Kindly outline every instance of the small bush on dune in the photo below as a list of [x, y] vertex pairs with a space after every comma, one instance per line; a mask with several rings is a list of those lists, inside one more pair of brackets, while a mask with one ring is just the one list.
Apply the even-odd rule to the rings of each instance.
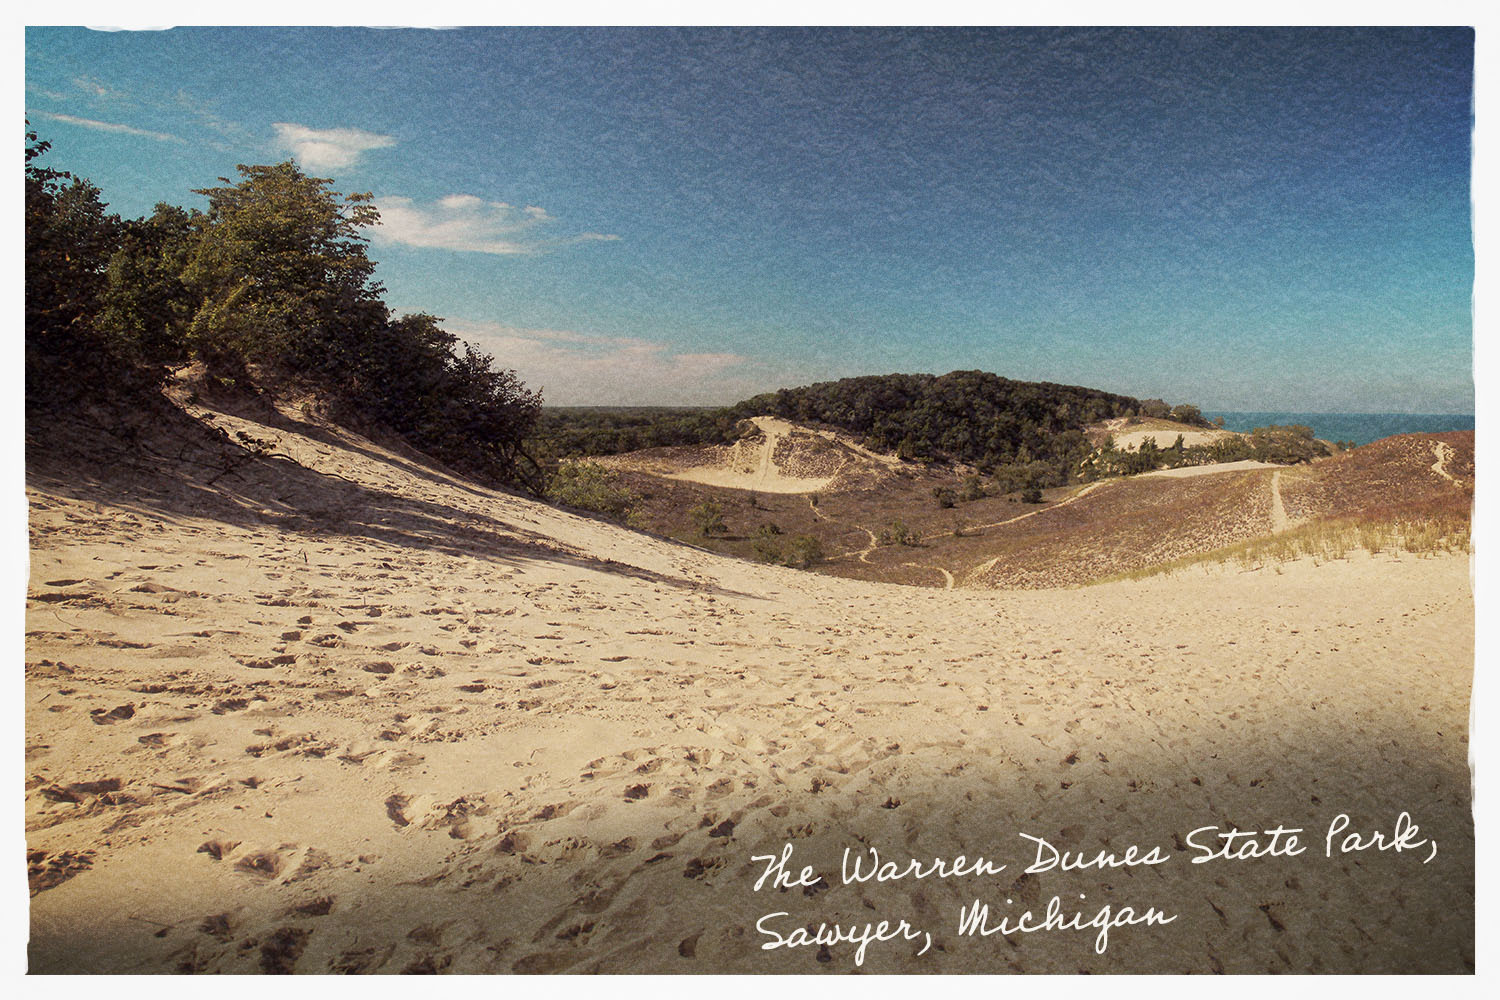
[[893, 522], [879, 535], [879, 544], [884, 546], [895, 545], [915, 545], [917, 541], [917, 536], [899, 520]]
[[715, 501], [710, 500], [700, 504], [689, 511], [689, 515], [700, 536], [707, 537], [726, 534], [728, 529], [723, 519], [721, 505]]
[[773, 525], [764, 525], [758, 530], [751, 547], [757, 561], [804, 569], [824, 559], [824, 551], [818, 539], [809, 535], [799, 535], [784, 543], [780, 539], [780, 531]]
[[564, 464], [552, 478], [547, 487], [546, 496], [552, 502], [579, 509], [601, 514], [613, 520], [628, 523], [639, 498], [629, 490], [619, 485], [615, 476], [597, 462]]
[[820, 542], [814, 537], [807, 535], [799, 535], [792, 539], [787, 548], [784, 557], [784, 561], [787, 566], [798, 568], [805, 568], [822, 560], [824, 556], [823, 549]]

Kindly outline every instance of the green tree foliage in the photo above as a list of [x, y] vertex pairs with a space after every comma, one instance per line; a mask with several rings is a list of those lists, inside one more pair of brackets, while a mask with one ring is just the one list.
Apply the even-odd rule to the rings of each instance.
[[183, 277], [200, 303], [188, 327], [195, 353], [214, 369], [237, 371], [252, 362], [340, 379], [351, 374], [349, 353], [359, 333], [385, 319], [363, 230], [379, 220], [368, 193], [342, 197], [331, 189], [331, 180], [307, 176], [290, 161], [270, 166], [239, 166], [240, 182], [220, 177], [223, 186], [196, 190], [210, 204]]
[[119, 240], [120, 220], [107, 212], [98, 188], [85, 180], [38, 163], [51, 146], [28, 129], [25, 154], [25, 272], [26, 382], [28, 398], [77, 390], [102, 374], [128, 369], [120, 347], [99, 332], [94, 322], [106, 283], [106, 269]]
[[962, 461], [989, 472], [1001, 466], [1043, 464], [1031, 474], [1052, 486], [1068, 483], [1092, 450], [1083, 430], [1098, 421], [1135, 412], [1142, 404], [1136, 399], [1080, 387], [1015, 381], [985, 372], [961, 371], [940, 376], [899, 374], [845, 379], [763, 394], [721, 410], [548, 410], [538, 425], [537, 448], [558, 455], [608, 454], [666, 445], [687, 445], [730, 442], [746, 433], [746, 419], [765, 414], [844, 430], [871, 448], [918, 462]]
[[783, 556], [783, 564], [795, 568], [805, 568], [821, 561], [824, 557], [824, 551], [818, 539], [810, 535], [803, 534], [794, 537], [789, 543]]
[[1311, 428], [1304, 425], [1273, 425], [1252, 430], [1250, 438], [1252, 456], [1257, 460], [1281, 464], [1291, 464], [1309, 461], [1314, 458], [1327, 456], [1329, 452], [1326, 446], [1315, 439]]
[[707, 410], [700, 408], [632, 407], [620, 408], [586, 407], [550, 407], [541, 411], [529, 445], [533, 453], [561, 460], [592, 455], [617, 454], [649, 448], [686, 445], [731, 443], [743, 433], [740, 419], [723, 410]]
[[627, 522], [640, 498], [619, 483], [615, 476], [597, 462], [565, 463], [548, 481], [547, 498], [553, 502], [579, 509], [598, 513], [621, 523]]
[[984, 498], [986, 494], [982, 478], [978, 473], [968, 475], [964, 480], [958, 492], [958, 499], [963, 502], [972, 502]]
[[1015, 381], [980, 371], [960, 371], [942, 375], [893, 375], [852, 378], [757, 396], [731, 407], [731, 412], [747, 417], [765, 413], [794, 421], [838, 427], [859, 437], [871, 448], [923, 461], [957, 460], [987, 468], [1010, 462], [1059, 457], [1080, 443], [1087, 450], [1082, 429], [1139, 405], [1135, 399], [1081, 387]]
[[757, 530], [752, 543], [752, 549], [758, 561], [783, 565], [794, 568], [806, 568], [824, 559], [824, 551], [819, 540], [813, 536], [804, 534], [796, 536], [788, 541], [782, 541], [781, 531], [776, 525], [767, 523], [760, 526]]
[[993, 476], [996, 491], [1001, 494], [1013, 493], [1034, 486], [1039, 489], [1065, 485], [1070, 481], [1069, 469], [1064, 465], [1054, 462], [1035, 461], [1022, 464], [1005, 465], [996, 469]]
[[1178, 422], [1196, 426], [1204, 426], [1208, 425], [1199, 408], [1190, 404], [1180, 404], [1171, 410], [1171, 419]]
[[697, 505], [689, 511], [689, 515], [699, 535], [706, 538], [718, 535], [726, 534], [728, 530], [723, 518], [721, 505], [716, 501], [710, 500]]
[[1160, 450], [1149, 436], [1135, 452], [1115, 449], [1112, 438], [1083, 464], [1089, 475], [1134, 475], [1160, 468], [1173, 468], [1250, 460], [1281, 464], [1294, 464], [1329, 455], [1328, 446], [1314, 439], [1312, 430], [1304, 425], [1258, 427], [1247, 436], [1236, 435], [1203, 444], [1186, 446], [1180, 433], [1170, 448]]
[[757, 559], [762, 562], [773, 563], [780, 562], [783, 555], [783, 548], [780, 538], [782, 534], [780, 527], [770, 522], [761, 524], [756, 530], [752, 542], [752, 549]]
[[119, 246], [109, 260], [97, 327], [122, 346], [136, 365], [160, 369], [187, 361], [187, 330], [197, 303], [183, 280], [201, 217], [163, 202], [149, 218], [123, 222]]
[[1160, 418], [1168, 418], [1171, 414], [1172, 410], [1163, 400], [1157, 399], [1141, 400], [1138, 411], [1141, 416]]
[[207, 211], [189, 211], [162, 203], [148, 218], [124, 222], [106, 212], [97, 187], [36, 162], [49, 147], [28, 131], [26, 154], [26, 296], [28, 401], [59, 385], [139, 386], [157, 383], [169, 366], [198, 359], [216, 376], [294, 383], [320, 393], [340, 416], [379, 423], [463, 473], [541, 492], [545, 477], [524, 446], [541, 412], [541, 398], [492, 358], [441, 329], [441, 320], [427, 315], [391, 317], [367, 251], [366, 229], [379, 219], [368, 194], [339, 195], [329, 180], [306, 175], [293, 163], [238, 167], [239, 180], [194, 192], [208, 198]]
[[896, 520], [883, 530], [878, 540], [879, 544], [883, 546], [896, 545], [918, 545], [919, 537], [901, 521]]

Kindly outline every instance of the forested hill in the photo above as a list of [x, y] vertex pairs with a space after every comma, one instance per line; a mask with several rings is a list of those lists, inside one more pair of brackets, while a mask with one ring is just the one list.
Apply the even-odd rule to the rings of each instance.
[[1082, 429], [1101, 420], [1141, 412], [1145, 404], [1134, 398], [1076, 386], [1016, 381], [983, 371], [957, 371], [945, 375], [903, 374], [855, 377], [759, 395], [730, 408], [737, 417], [770, 414], [794, 421], [835, 426], [862, 438], [867, 447], [913, 459], [954, 459], [986, 467], [1056, 457], [1086, 445]]
[[900, 374], [855, 377], [766, 393], [719, 410], [581, 409], [544, 411], [537, 428], [539, 450], [560, 458], [617, 453], [658, 446], [721, 443], [735, 439], [741, 420], [763, 414], [843, 430], [873, 449], [925, 461], [957, 460], [986, 469], [1009, 465], [1034, 466], [1034, 474], [1053, 469], [1066, 481], [1068, 469], [1092, 451], [1083, 429], [1102, 420], [1131, 415], [1172, 417], [1185, 423], [1207, 425], [1196, 407], [1186, 405], [1170, 408], [1161, 400], [1145, 400], [1078, 386], [1018, 381], [979, 371], [959, 371], [944, 375]]

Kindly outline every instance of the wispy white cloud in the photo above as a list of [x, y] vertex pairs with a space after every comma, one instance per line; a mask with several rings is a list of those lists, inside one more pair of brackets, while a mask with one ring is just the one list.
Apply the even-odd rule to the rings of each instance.
[[562, 237], [547, 237], [537, 229], [555, 220], [543, 208], [536, 206], [517, 207], [501, 202], [490, 202], [470, 194], [451, 194], [427, 205], [419, 205], [410, 198], [394, 196], [377, 200], [382, 222], [373, 234], [377, 239], [414, 246], [504, 255], [534, 254], [577, 243], [619, 240], [617, 235], [591, 233]]
[[493, 323], [466, 321], [445, 321], [445, 329], [495, 356], [498, 367], [514, 369], [529, 388], [543, 390], [547, 403], [556, 405], [659, 404], [698, 405], [724, 404], [754, 393], [765, 380], [765, 366], [755, 359], [732, 352], [681, 352], [666, 343], [637, 338], [604, 336], [563, 330], [524, 329]]
[[30, 94], [34, 94], [52, 101], [56, 101], [60, 102], [69, 100], [71, 95], [66, 93], [49, 90], [34, 86], [28, 83], [26, 87], [26, 92]]
[[302, 167], [311, 170], [329, 170], [351, 167], [366, 151], [390, 147], [397, 143], [393, 137], [352, 128], [320, 130], [293, 123], [273, 123], [280, 148], [291, 153]]
[[72, 82], [79, 92], [96, 101], [116, 102], [134, 105], [138, 103], [131, 95], [108, 84], [95, 77], [89, 76], [80, 76], [74, 78]]
[[90, 119], [66, 114], [41, 111], [35, 111], [30, 114], [52, 120], [96, 130], [132, 135], [169, 143], [186, 144], [186, 140], [172, 134], [143, 129], [127, 125]]

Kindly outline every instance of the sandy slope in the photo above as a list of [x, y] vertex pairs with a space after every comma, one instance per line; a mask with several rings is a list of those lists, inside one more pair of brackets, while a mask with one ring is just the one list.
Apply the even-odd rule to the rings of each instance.
[[1213, 464], [1162, 469], [1138, 474], [1142, 478], [1147, 477], [1170, 478], [1192, 478], [1197, 476], [1262, 469], [1279, 469], [1285, 466], [1254, 460], [1239, 460], [1237, 461]]
[[669, 478], [722, 487], [772, 493], [813, 493], [827, 489], [834, 477], [799, 477], [786, 474], [774, 459], [781, 440], [798, 431], [793, 423], [762, 415], [751, 419], [761, 431], [761, 435], [751, 440], [738, 442], [728, 448], [726, 457], [718, 463], [700, 466], [669, 474]]
[[1090, 428], [1090, 435], [1100, 444], [1106, 434], [1111, 437], [1119, 450], [1130, 451], [1137, 450], [1145, 439], [1151, 438], [1159, 448], [1170, 448], [1178, 436], [1182, 436], [1184, 445], [1188, 447], [1212, 443], [1225, 438], [1239, 436], [1234, 432], [1216, 428], [1204, 428], [1160, 418], [1114, 418]]
[[[27, 621], [27, 836], [33, 880], [31, 960], [33, 971], [846, 971], [855, 967], [850, 944], [764, 951], [756, 920], [782, 910], [770, 928], [906, 919], [934, 942], [871, 944], [864, 971], [1463, 971], [1473, 966], [1473, 849], [1466, 733], [1474, 627], [1467, 558], [1379, 557], [1244, 573], [1224, 569], [1079, 590], [977, 594], [881, 586], [726, 560], [467, 485], [361, 440], [306, 425], [277, 429], [217, 416], [280, 455], [226, 472], [210, 490], [145, 469], [88, 483], [46, 464], [31, 474], [33, 570]], [[1170, 926], [1116, 928], [1098, 955], [1093, 930], [959, 937], [958, 907], [981, 898], [1000, 916], [1044, 908], [1053, 896], [1090, 919], [1104, 903], [1174, 913]], [[845, 846], [899, 859], [982, 855], [1008, 865], [1002, 874], [843, 885], [838, 864]], [[1306, 855], [1194, 865], [1182, 839], [1199, 826], [1265, 828], [1306, 827]], [[1406, 809], [1441, 849], [1323, 856], [1322, 830], [1341, 812], [1360, 830], [1390, 830]], [[1078, 853], [1161, 847], [1165, 864], [1023, 875], [1036, 849], [1023, 832]], [[763, 856], [790, 842], [823, 883], [753, 892]]]

